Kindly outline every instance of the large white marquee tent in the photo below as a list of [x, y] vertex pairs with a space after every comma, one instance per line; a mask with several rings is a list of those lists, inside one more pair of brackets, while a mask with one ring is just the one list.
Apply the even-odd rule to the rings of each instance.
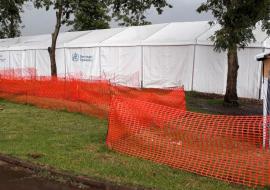
[[[225, 52], [219, 53], [214, 51], [213, 43], [209, 38], [219, 27], [218, 25], [210, 26], [207, 21], [200, 22], [183, 22], [111, 29], [77, 32], [60, 33], [57, 45], [57, 62], [58, 76], [63, 77], [78, 77], [82, 79], [105, 78], [122, 85], [149, 88], [159, 88], [174, 87], [184, 85], [186, 91], [192, 90], [201, 92], [223, 94], [225, 94], [227, 73], [227, 57]], [[50, 61], [48, 51], [51, 41], [50, 35], [39, 35], [37, 36], [22, 37], [11, 39], [6, 39], [0, 40], [0, 70], [31, 68], [35, 68], [38, 76], [50, 76]], [[261, 79], [261, 64], [256, 61], [254, 56], [270, 48], [270, 41], [266, 34], [258, 28], [254, 33], [257, 41], [251, 44], [243, 50], [239, 50], [239, 61], [238, 92], [240, 97], [253, 98], [260, 99]]]

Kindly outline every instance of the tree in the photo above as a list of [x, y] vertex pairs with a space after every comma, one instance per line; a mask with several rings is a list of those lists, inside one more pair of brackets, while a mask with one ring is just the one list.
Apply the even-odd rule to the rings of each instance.
[[48, 47], [48, 51], [50, 56], [51, 68], [51, 75], [55, 77], [57, 77], [57, 73], [56, 58], [55, 56], [56, 52], [56, 46], [57, 40], [60, 30], [61, 26], [67, 23], [70, 18], [70, 17], [73, 12], [73, 8], [71, 5], [71, 1], [69, 0], [33, 0], [34, 2], [34, 6], [37, 8], [39, 8], [46, 7], [44, 8], [48, 11], [52, 6], [56, 11], [56, 24], [53, 32], [51, 35], [52, 40], [51, 43], [51, 47]]
[[[224, 104], [227, 105], [238, 106], [237, 83], [238, 69], [239, 69], [237, 49], [244, 48], [251, 42], [256, 40], [252, 31], [256, 28], [256, 24], [260, 21], [262, 22], [262, 29], [267, 31], [268, 35], [270, 34], [270, 25], [269, 21], [270, 17], [270, 1], [268, 0], [207, 0], [207, 2], [201, 4], [201, 6], [197, 9], [198, 13], [211, 11], [217, 22], [221, 27], [221, 29], [215, 32], [215, 33], [211, 38], [214, 42], [216, 52], [217, 51], [227, 51], [228, 63], [227, 85], [226, 89], [226, 93], [224, 99]], [[214, 24], [211, 21], [210, 24]]]
[[19, 36], [20, 36], [20, 24], [22, 23], [20, 14], [23, 10], [22, 7], [25, 1], [26, 0], [0, 0], [0, 38], [13, 38]]
[[81, 31], [99, 29], [106, 29], [110, 27], [109, 22], [111, 21], [111, 17], [109, 15], [109, 10], [106, 1], [94, 0], [88, 1], [90, 0], [83, 0], [85, 1], [81, 1], [80, 5], [77, 7], [74, 13], [74, 20], [69, 21], [67, 25], [72, 25], [74, 31]]
[[75, 20], [70, 23], [71, 25], [74, 24], [73, 27], [74, 30], [85, 30], [98, 29], [109, 28], [109, 23], [113, 17], [120, 26], [135, 26], [142, 25], [151, 24], [151, 22], [147, 21], [145, 16], [147, 9], [154, 8], [159, 13], [157, 14], [162, 14], [163, 8], [168, 7], [173, 7], [165, 1], [167, 0], [89, 0], [82, 0], [75, 12]]
[[[152, 6], [156, 9], [159, 14], [162, 14], [163, 8], [168, 6], [171, 7], [165, 0], [33, 0], [35, 7], [40, 8], [45, 7], [48, 11], [52, 6], [56, 11], [56, 23], [54, 31], [52, 34], [52, 43], [48, 50], [50, 55], [51, 67], [51, 72], [52, 76], [57, 76], [57, 70], [55, 57], [56, 45], [57, 40], [61, 26], [66, 24], [70, 24], [74, 23], [75, 27], [73, 28], [76, 29], [76, 28], [85, 30], [108, 26], [106, 23], [110, 20], [109, 17], [117, 18], [117, 21], [122, 21], [121, 25], [137, 25], [149, 23], [145, 21], [146, 17], [144, 15], [146, 10], [150, 9]], [[74, 22], [70, 20], [73, 13], [76, 17]], [[112, 14], [108, 16], [107, 14], [111, 12]]]
[[157, 11], [158, 14], [162, 14], [165, 7], [173, 8], [171, 7], [173, 6], [166, 1], [168, 0], [110, 0], [112, 7], [112, 17], [116, 18], [116, 21], [119, 22], [119, 25], [126, 26], [134, 26], [150, 24], [152, 23], [148, 21], [147, 22], [145, 14], [148, 9], [153, 8]]

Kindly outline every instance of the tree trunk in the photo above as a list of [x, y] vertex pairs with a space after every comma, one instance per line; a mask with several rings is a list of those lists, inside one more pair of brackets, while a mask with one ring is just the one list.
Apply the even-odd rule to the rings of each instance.
[[234, 47], [229, 49], [228, 52], [228, 67], [227, 82], [226, 93], [224, 99], [224, 105], [234, 106], [238, 106], [239, 104], [238, 105], [237, 87], [237, 79], [239, 66], [238, 63], [237, 46]]
[[58, 36], [60, 31], [62, 18], [63, 8], [63, 0], [60, 0], [58, 12], [57, 10], [56, 15], [56, 23], [54, 33], [53, 31], [51, 38], [52, 36], [52, 42], [51, 46], [48, 50], [50, 55], [51, 69], [51, 76], [56, 77], [57, 77], [57, 73], [56, 58], [56, 45]]
[[15, 38], [16, 36], [16, 31], [17, 29], [14, 23], [14, 19], [13, 14], [10, 18], [10, 22], [8, 34], [8, 38]]

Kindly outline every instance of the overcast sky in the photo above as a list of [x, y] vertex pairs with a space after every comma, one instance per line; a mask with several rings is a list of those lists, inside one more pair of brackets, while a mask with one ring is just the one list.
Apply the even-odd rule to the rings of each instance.
[[[173, 9], [166, 9], [162, 15], [157, 15], [157, 13], [153, 10], [148, 11], [147, 16], [148, 20], [152, 22], [153, 24], [160, 23], [176, 22], [183, 21], [196, 21], [209, 20], [212, 18], [210, 14], [198, 14], [196, 11], [197, 7], [205, 0], [168, 0], [173, 5]], [[47, 12], [42, 9], [38, 10], [34, 9], [30, 4], [24, 7], [24, 12], [22, 18], [24, 26], [25, 26], [22, 31], [22, 35], [29, 35], [42, 34], [51, 33], [54, 27], [55, 23], [55, 11], [51, 10]], [[69, 28], [62, 27], [61, 31], [67, 31]], [[113, 27], [118, 27], [114, 22], [110, 25]]]

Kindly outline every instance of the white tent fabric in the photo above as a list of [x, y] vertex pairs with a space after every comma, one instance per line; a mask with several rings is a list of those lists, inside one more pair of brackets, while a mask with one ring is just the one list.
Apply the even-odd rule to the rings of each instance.
[[159, 31], [154, 34], [147, 39], [143, 42], [143, 45], [154, 45], [158, 46], [162, 45], [166, 45], [170, 46], [175, 45], [182, 45], [180, 46], [187, 45], [191, 45], [196, 44], [196, 40], [200, 35], [209, 30], [210, 27], [207, 21], [203, 21], [201, 22], [188, 22], [172, 23], [168, 24]]
[[15, 38], [11, 39], [0, 39], [0, 71], [5, 71], [0, 73], [7, 74], [4, 72], [10, 68], [10, 54], [8, 50], [8, 47], [14, 44], [18, 43], [19, 38]]
[[195, 55], [194, 65], [193, 84], [191, 88], [193, 90], [201, 92], [206, 92], [210, 93], [223, 94], [225, 93], [226, 86], [227, 70], [227, 58], [226, 53], [219, 53], [215, 52], [213, 46], [197, 46], [195, 50], [196, 50]]
[[30, 76], [34, 74], [35, 74], [33, 70], [32, 71], [30, 70], [26, 70], [29, 68], [34, 68], [36, 67], [35, 63], [36, 65], [36, 51], [34, 50], [25, 50], [24, 53], [24, 61], [22, 63], [22, 76]]
[[146, 39], [160, 31], [161, 31], [169, 24], [158, 24], [154, 25], [140, 26], [133, 27], [129, 27], [106, 40], [101, 43], [101, 46], [118, 46], [127, 47], [139, 45], [142, 45], [143, 43]]
[[65, 50], [65, 55], [66, 61], [65, 59], [66, 67], [66, 73], [68, 77], [79, 78], [86, 80], [84, 79], [92, 79], [92, 77], [96, 77], [100, 76], [99, 55], [98, 48], [69, 48]]
[[193, 60], [193, 56], [194, 50], [193, 46], [149, 46], [146, 47], [144, 47], [144, 53], [143, 76], [143, 86], [149, 88], [171, 87], [175, 87], [183, 85], [187, 91], [191, 89], [192, 74]]
[[[48, 48], [51, 43], [51, 37], [50, 33], [45, 35], [41, 35], [22, 37], [17, 39], [15, 43], [6, 43], [2, 45], [0, 40], [0, 46], [4, 46], [6, 48], [5, 50], [10, 52], [9, 57], [10, 62], [9, 67], [13, 69], [20, 68], [22, 69], [22, 72], [24, 72], [26, 68], [31, 68], [35, 67], [37, 76], [49, 76], [51, 72], [50, 69], [50, 61], [49, 57]], [[58, 75], [62, 77], [66, 75], [64, 48], [64, 44], [79, 37], [88, 33], [87, 30], [83, 32], [72, 32], [62, 33], [58, 38], [56, 59], [57, 61]], [[23, 74], [26, 75], [28, 74]]]
[[18, 69], [22, 68], [25, 63], [25, 51], [10, 51], [10, 55], [13, 55], [11, 56], [10, 57], [10, 62], [9, 66], [12, 68]]
[[37, 76], [50, 76], [51, 74], [50, 61], [49, 54], [47, 50], [39, 50], [37, 51], [36, 52], [36, 72]]
[[9, 69], [9, 52], [7, 51], [3, 51], [1, 52], [0, 50], [0, 70], [5, 70]]
[[126, 29], [122, 28], [116, 28], [114, 29], [107, 29], [101, 30], [91, 31], [84, 35], [69, 42], [65, 44], [66, 49], [65, 52], [67, 77], [73, 77], [85, 79], [89, 79], [96, 78], [101, 76], [101, 54], [99, 44], [122, 31]]
[[[118, 84], [135, 87], [156, 88], [161, 88], [174, 87], [184, 85], [185, 90], [192, 90], [201, 92], [223, 94], [225, 94], [227, 73], [227, 59], [226, 52], [215, 52], [213, 43], [209, 38], [221, 27], [217, 24], [210, 26], [207, 21], [199, 22], [181, 22], [122, 28], [77, 32], [68, 32], [59, 34], [56, 55], [58, 77], [74, 77], [86, 80], [100, 78], [105, 78]], [[38, 76], [50, 76], [51, 70], [48, 49], [51, 43], [51, 34], [0, 40], [0, 70], [14, 69], [35, 68]], [[260, 30], [259, 24], [257, 28], [253, 33], [258, 41], [250, 43], [248, 47], [243, 50], [238, 50], [239, 58], [238, 93], [240, 97], [253, 98], [259, 98], [261, 86], [261, 64], [254, 59], [255, 55], [261, 53], [270, 47], [270, 39], [265, 33]], [[25, 76], [30, 73], [20, 73]]]
[[110, 80], [111, 82], [123, 85], [135, 87], [139, 87], [140, 86], [141, 64], [141, 56], [142, 56], [140, 47], [103, 47], [105, 48], [101, 48], [101, 72], [103, 79], [104, 77]]
[[73, 40], [69, 42], [65, 43], [65, 47], [76, 48], [80, 48], [87, 47], [85, 48], [99, 46], [99, 44], [108, 39], [125, 30], [125, 28], [113, 28], [111, 29], [96, 30], [90, 31], [84, 35]]

